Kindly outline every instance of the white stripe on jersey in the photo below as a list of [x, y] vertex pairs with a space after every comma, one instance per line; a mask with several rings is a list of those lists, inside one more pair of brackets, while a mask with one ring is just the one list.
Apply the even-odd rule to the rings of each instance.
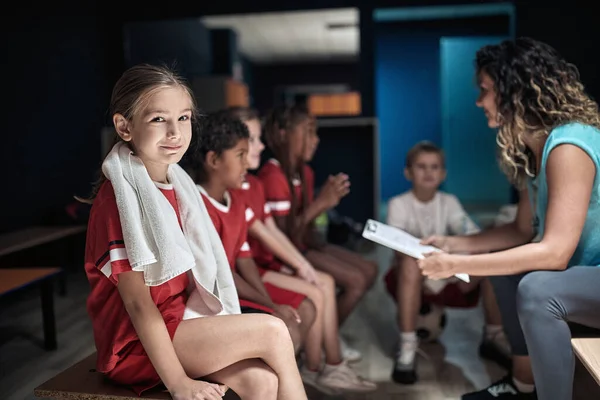
[[246, 208], [245, 214], [246, 222], [248, 222], [254, 217], [254, 213], [251, 208]]
[[290, 210], [291, 206], [291, 202], [289, 201], [276, 201], [272, 202], [268, 202], [267, 205], [270, 209], [272, 211], [285, 211]]
[[101, 271], [106, 277], [110, 277], [112, 273], [112, 267], [110, 259], [100, 268]]
[[250, 251], [250, 247], [248, 243], [246, 242], [244, 242], [243, 245], [242, 245], [240, 250], [243, 251]]

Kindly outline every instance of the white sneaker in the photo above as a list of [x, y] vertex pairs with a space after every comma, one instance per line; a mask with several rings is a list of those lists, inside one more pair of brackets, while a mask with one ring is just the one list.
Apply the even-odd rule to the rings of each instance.
[[308, 369], [303, 365], [299, 370], [303, 383], [310, 386], [327, 395], [332, 396], [338, 395], [341, 393], [339, 390], [322, 385], [318, 382], [320, 373], [316, 371], [312, 371]]
[[343, 361], [341, 364], [333, 366], [331, 365], [326, 365], [317, 380], [319, 384], [327, 387], [346, 391], [359, 392], [369, 392], [374, 391], [378, 388], [376, 384], [361, 377], [347, 364], [347, 361]]
[[341, 354], [343, 358], [344, 359], [349, 362], [357, 362], [361, 360], [362, 358], [362, 354], [357, 350], [349, 346], [345, 340], [340, 336], [339, 339], [340, 344]]

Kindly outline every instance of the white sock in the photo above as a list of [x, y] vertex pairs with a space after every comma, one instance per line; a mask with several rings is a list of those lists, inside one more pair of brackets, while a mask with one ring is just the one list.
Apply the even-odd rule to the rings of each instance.
[[409, 365], [413, 363], [418, 345], [418, 340], [416, 332], [401, 332], [400, 337], [400, 349], [398, 361], [401, 364], [405, 365]]
[[494, 339], [495, 336], [503, 330], [503, 326], [501, 325], [496, 325], [486, 324], [484, 330], [486, 339], [490, 340]]
[[401, 332], [400, 335], [400, 341], [401, 343], [406, 342], [414, 342], [418, 340], [417, 337], [416, 332], [414, 331], [412, 332]]
[[534, 384], [530, 384], [524, 383], [513, 377], [512, 379], [515, 386], [519, 392], [524, 393], [531, 393], [535, 390], [535, 386]]

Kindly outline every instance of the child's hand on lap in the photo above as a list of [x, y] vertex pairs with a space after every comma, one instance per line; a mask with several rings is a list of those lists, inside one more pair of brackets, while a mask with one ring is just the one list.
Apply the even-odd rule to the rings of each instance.
[[170, 392], [174, 400], [217, 400], [222, 398], [225, 394], [226, 386], [192, 379], [191, 378], [187, 378], [174, 387]]

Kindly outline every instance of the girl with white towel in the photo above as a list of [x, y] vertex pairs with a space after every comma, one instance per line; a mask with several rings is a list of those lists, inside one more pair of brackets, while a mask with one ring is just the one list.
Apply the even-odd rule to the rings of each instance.
[[221, 243], [193, 181], [177, 164], [189, 146], [192, 132], [191, 124], [196, 112], [192, 93], [179, 76], [165, 68], [141, 64], [126, 71], [113, 88], [110, 111], [119, 139], [102, 164], [102, 179], [95, 187], [86, 243], [85, 266], [91, 289], [87, 304], [93, 327], [98, 356], [97, 369], [113, 381], [131, 387], [139, 394], [162, 383], [176, 400], [209, 400], [221, 398], [229, 386], [243, 399], [307, 399], [296, 364], [291, 340], [285, 324], [279, 318], [262, 314], [240, 315], [239, 302], [228, 263]]

